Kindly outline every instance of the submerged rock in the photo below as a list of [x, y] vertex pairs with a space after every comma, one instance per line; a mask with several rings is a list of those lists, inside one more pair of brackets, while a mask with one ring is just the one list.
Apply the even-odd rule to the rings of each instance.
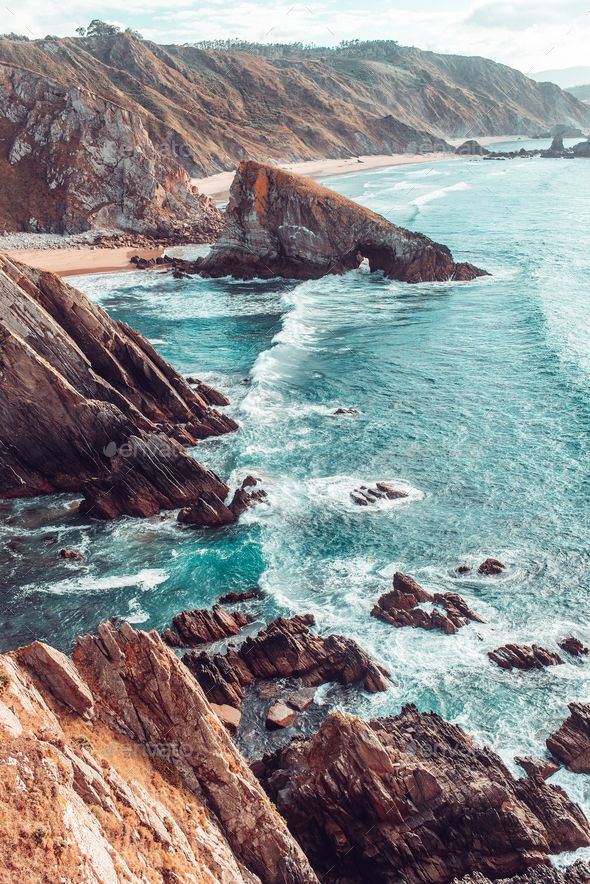
[[389, 673], [372, 659], [354, 640], [337, 635], [321, 636], [307, 628], [314, 623], [313, 615], [299, 615], [292, 618], [278, 618], [254, 637], [248, 637], [237, 651], [230, 648], [225, 655], [190, 652], [184, 655], [183, 660], [212, 701], [239, 707], [244, 696], [244, 688], [259, 680], [268, 680], [286, 678], [300, 678], [303, 685], [313, 686], [332, 681], [344, 684], [361, 684], [367, 691], [376, 692], [387, 689]]
[[198, 438], [227, 433], [237, 428], [235, 421], [217, 412], [163, 360], [148, 341], [124, 323], [112, 321], [102, 309], [53, 274], [32, 269], [0, 256], [0, 413], [0, 498], [26, 497], [63, 491], [82, 491], [84, 498], [79, 512], [94, 518], [115, 518], [120, 515], [147, 516], [196, 501], [203, 494], [213, 494], [223, 500], [229, 490], [224, 482], [191, 457], [180, 442], [193, 445]]
[[449, 249], [423, 236], [398, 227], [375, 213], [306, 178], [252, 161], [241, 162], [232, 185], [223, 232], [207, 257], [194, 263], [191, 269], [204, 275], [218, 277], [229, 275], [244, 279], [277, 277], [313, 279], [330, 274], [340, 274], [359, 267], [364, 257], [368, 259], [371, 271], [381, 270], [387, 277], [413, 283], [426, 281], [471, 280], [486, 273], [467, 263], [455, 263]]
[[382, 482], [378, 482], [373, 486], [367, 486], [363, 485], [351, 492], [351, 497], [354, 503], [360, 506], [366, 506], [374, 504], [379, 500], [391, 500], [404, 499], [409, 497], [408, 492], [394, 487], [391, 483]]
[[560, 648], [573, 656], [583, 656], [588, 655], [590, 651], [578, 638], [570, 636], [563, 639], [558, 642]]
[[256, 765], [257, 774], [322, 880], [403, 882], [407, 884], [443, 884], [475, 870], [493, 878], [521, 873], [530, 867], [549, 863], [549, 855], [590, 844], [590, 827], [579, 807], [559, 788], [531, 778], [515, 779], [495, 753], [478, 747], [458, 726], [447, 723], [433, 713], [421, 713], [413, 706], [406, 706], [398, 716], [368, 722], [342, 713], [331, 713], [311, 739], [297, 739]]
[[569, 703], [570, 716], [562, 724], [559, 729], [547, 739], [546, 744], [549, 751], [567, 767], [574, 772], [590, 773], [590, 704]]
[[[381, 596], [371, 613], [375, 617], [397, 627], [409, 626], [422, 628], [427, 630], [438, 629], [447, 634], [457, 633], [458, 629], [472, 621], [483, 623], [483, 619], [469, 608], [465, 600], [456, 593], [438, 593], [432, 594], [423, 589], [414, 579], [397, 571], [393, 578], [393, 589]], [[418, 606], [424, 601], [433, 605], [431, 611]]]
[[256, 587], [242, 592], [230, 592], [224, 595], [219, 598], [219, 603], [223, 604], [226, 603], [236, 603], [261, 598], [261, 591]]
[[559, 654], [534, 644], [528, 645], [507, 644], [487, 653], [490, 660], [502, 668], [510, 670], [515, 668], [526, 671], [564, 663]]

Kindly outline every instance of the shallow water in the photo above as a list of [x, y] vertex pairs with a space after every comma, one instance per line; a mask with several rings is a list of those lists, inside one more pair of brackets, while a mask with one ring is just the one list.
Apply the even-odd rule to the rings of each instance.
[[[406, 701], [442, 713], [497, 749], [511, 765], [514, 754], [542, 752], [545, 738], [565, 716], [570, 700], [589, 700], [588, 663], [567, 658], [565, 665], [535, 673], [508, 673], [491, 666], [485, 652], [508, 641], [535, 641], [554, 649], [557, 639], [572, 633], [590, 644], [588, 526], [590, 415], [590, 313], [588, 303], [590, 162], [528, 159], [503, 163], [451, 162], [381, 169], [328, 180], [326, 184], [394, 220], [450, 245], [458, 260], [471, 260], [494, 275], [469, 283], [402, 285], [365, 271], [307, 283], [174, 280], [167, 275], [135, 273], [80, 277], [71, 281], [111, 313], [141, 330], [176, 367], [227, 390], [242, 428], [237, 434], [199, 444], [196, 455], [219, 473], [237, 480], [249, 472], [263, 477], [272, 502], [246, 515], [238, 526], [215, 533], [180, 530], [172, 518], [86, 525], [69, 510], [71, 496], [5, 505], [3, 534], [18, 540], [0, 550], [4, 588], [3, 648], [41, 637], [67, 649], [76, 635], [114, 614], [144, 627], [162, 627], [180, 608], [210, 605], [224, 592], [260, 584], [266, 594], [259, 610], [264, 617], [312, 610], [322, 631], [338, 631], [353, 636], [393, 671], [394, 685], [387, 694], [361, 697], [359, 712], [364, 715], [396, 713]], [[487, 621], [450, 637], [411, 629], [396, 630], [368, 616], [396, 568], [412, 574], [430, 590], [458, 590]], [[388, 479], [411, 491], [409, 500], [363, 509], [353, 504], [348, 493], [359, 484]], [[501, 577], [455, 576], [458, 563], [475, 565], [491, 554], [509, 565]], [[590, 779], [562, 772], [554, 777], [590, 810]], [[84, 549], [84, 563], [61, 562], [55, 551], [64, 546]], [[330, 413], [339, 405], [359, 408], [359, 416], [336, 418]], [[46, 534], [59, 535], [55, 546], [41, 542]]]

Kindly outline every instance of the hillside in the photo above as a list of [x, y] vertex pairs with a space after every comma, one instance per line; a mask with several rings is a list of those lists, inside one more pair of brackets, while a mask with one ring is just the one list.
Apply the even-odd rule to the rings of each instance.
[[590, 103], [590, 84], [586, 85], [581, 85], [573, 87], [567, 89], [568, 92], [573, 95], [579, 100], [585, 103]]
[[[239, 51], [180, 46], [159, 46], [125, 32], [108, 36], [20, 41], [0, 39], [0, 174], [5, 187], [0, 202], [0, 217], [7, 229], [80, 230], [86, 225], [118, 226], [153, 233], [170, 231], [172, 217], [207, 234], [207, 211], [190, 191], [190, 178], [234, 167], [242, 159], [297, 161], [317, 157], [433, 150], [442, 138], [537, 132], [560, 122], [590, 127], [590, 109], [551, 83], [538, 84], [517, 71], [482, 58], [440, 55], [387, 42], [361, 43], [335, 50], [259, 47]], [[158, 218], [166, 217], [165, 231], [158, 231]]]

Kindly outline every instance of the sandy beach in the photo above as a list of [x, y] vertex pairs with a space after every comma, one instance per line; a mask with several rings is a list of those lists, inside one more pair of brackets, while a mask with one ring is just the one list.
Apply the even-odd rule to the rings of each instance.
[[[165, 249], [159, 248], [150, 249], [129, 247], [103, 249], [89, 246], [80, 246], [69, 248], [2, 248], [2, 239], [0, 236], [0, 250], [13, 257], [36, 268], [47, 270], [66, 276], [107, 272], [129, 271], [135, 269], [129, 260], [134, 254], [149, 258], [161, 255]], [[277, 164], [280, 168], [315, 179], [347, 174], [385, 167], [421, 163], [431, 163], [443, 160], [462, 160], [475, 158], [440, 152], [425, 154], [367, 155], [356, 158], [334, 159], [318, 159], [301, 162]], [[193, 183], [200, 191], [218, 202], [226, 202], [235, 172], [232, 170], [201, 178], [193, 178]], [[480, 144], [487, 145], [510, 140], [525, 140], [525, 136], [492, 136], [477, 138]], [[461, 144], [465, 138], [447, 139], [454, 146]]]

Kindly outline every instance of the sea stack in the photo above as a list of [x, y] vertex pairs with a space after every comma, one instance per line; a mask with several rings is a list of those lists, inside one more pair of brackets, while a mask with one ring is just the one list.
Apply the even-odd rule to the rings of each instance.
[[424, 236], [394, 225], [381, 216], [304, 177], [253, 161], [241, 162], [232, 185], [223, 232], [207, 257], [192, 266], [197, 272], [214, 277], [231, 276], [242, 279], [280, 277], [304, 279], [315, 279], [330, 274], [341, 274], [358, 267], [364, 258], [368, 259], [371, 271], [382, 271], [389, 278], [412, 283], [428, 281], [471, 280], [487, 273], [469, 263], [455, 263], [449, 249]]

